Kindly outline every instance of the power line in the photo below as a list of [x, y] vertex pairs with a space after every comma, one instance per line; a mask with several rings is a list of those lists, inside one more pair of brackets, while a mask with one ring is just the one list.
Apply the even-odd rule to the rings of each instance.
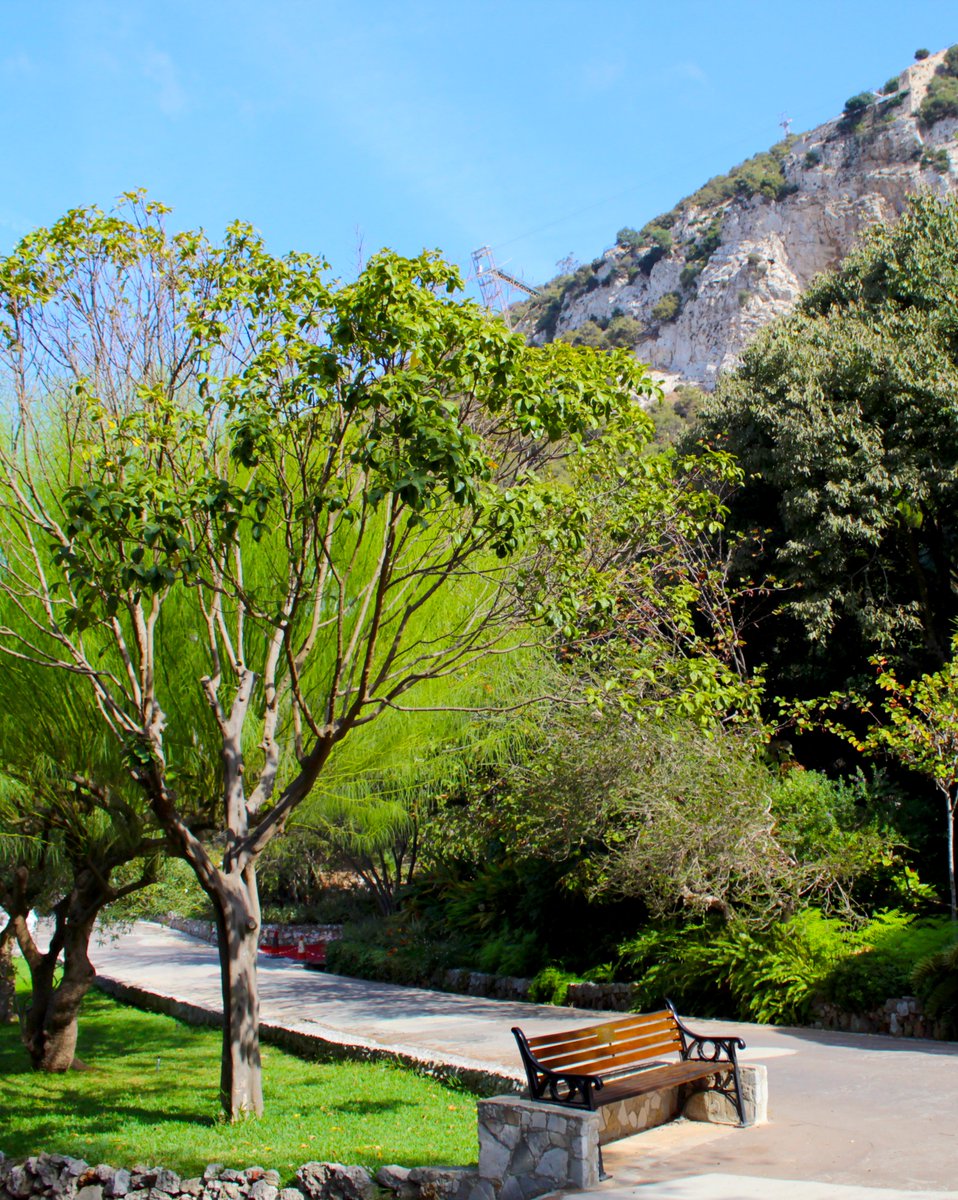
[[[567, 213], [522, 234], [496, 243], [487, 249], [500, 250], [553, 228], [584, 213], [593, 211], [625, 196], [632, 194], [647, 185], [648, 179], [642, 183], [632, 185], [582, 207]], [[696, 160], [689, 158], [669, 170], [669, 175], [673, 174], [675, 170], [694, 165]], [[727, 148], [730, 152], [744, 139], [736, 138], [734, 142], [730, 142], [719, 148], [723, 154]], [[772, 126], [764, 125], [751, 136], [753, 140], [764, 134], [771, 132]], [[669, 178], [664, 171], [650, 177], [654, 183]], [[793, 122], [789, 117], [788, 121], [789, 129]], [[779, 120], [780, 126], [785, 123]]]

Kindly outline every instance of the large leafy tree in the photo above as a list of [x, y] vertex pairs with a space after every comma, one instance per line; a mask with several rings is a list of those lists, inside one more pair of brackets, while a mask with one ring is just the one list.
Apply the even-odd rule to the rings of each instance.
[[747, 480], [731, 501], [732, 523], [742, 531], [765, 530], [761, 569], [778, 574], [790, 590], [769, 653], [787, 668], [837, 666], [847, 672], [875, 651], [893, 652], [914, 667], [940, 666], [948, 656], [951, 627], [958, 614], [956, 585], [958, 465], [958, 206], [922, 195], [896, 225], [875, 227], [837, 273], [818, 278], [792, 315], [764, 331], [745, 353], [741, 367], [725, 379], [705, 406], [698, 433], [736, 454]]
[[[319, 261], [305, 255], [272, 256], [249, 227], [233, 225], [218, 248], [198, 234], [168, 234], [161, 207], [133, 195], [118, 212], [77, 211], [24, 239], [0, 267], [3, 360], [11, 417], [0, 448], [0, 515], [5, 552], [0, 584], [12, 614], [0, 632], [0, 651], [44, 665], [82, 680], [171, 850], [190, 864], [216, 913], [224, 1003], [221, 1099], [229, 1116], [262, 1109], [256, 969], [259, 910], [255, 867], [350, 734], [390, 710], [411, 710], [423, 680], [460, 676], [486, 656], [514, 651], [530, 621], [567, 630], [589, 597], [577, 560], [592, 514], [554, 467], [560, 460], [594, 454], [612, 440], [624, 454], [647, 434], [634, 399], [653, 385], [626, 353], [599, 355], [560, 344], [533, 350], [472, 304], [456, 298], [459, 274], [430, 253], [409, 261], [383, 252], [349, 286], [331, 286]], [[468, 587], [468, 608], [448, 599]]]

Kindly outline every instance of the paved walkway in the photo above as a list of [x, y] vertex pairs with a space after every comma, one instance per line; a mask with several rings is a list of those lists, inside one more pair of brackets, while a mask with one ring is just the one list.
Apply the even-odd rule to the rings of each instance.
[[[768, 1065], [770, 1123], [747, 1130], [680, 1121], [606, 1147], [605, 1164], [613, 1178], [598, 1193], [602, 1200], [890, 1200], [894, 1197], [958, 1200], [958, 1044], [693, 1020], [693, 1026], [739, 1033], [748, 1043], [742, 1059]], [[466, 997], [354, 980], [261, 958], [260, 975], [262, 1020], [329, 1040], [399, 1051], [404, 1055], [470, 1066], [521, 1079], [511, 1025], [535, 1031], [596, 1021], [596, 1013]], [[130, 932], [97, 945], [93, 957], [102, 976], [216, 1011], [221, 1009], [215, 948], [158, 925], [142, 923]]]

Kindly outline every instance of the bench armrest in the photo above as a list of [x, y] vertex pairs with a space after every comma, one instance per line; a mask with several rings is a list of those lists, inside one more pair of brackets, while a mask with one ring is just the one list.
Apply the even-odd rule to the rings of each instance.
[[678, 1016], [672, 1003], [667, 998], [665, 1004], [671, 1012], [681, 1036], [683, 1045], [682, 1058], [706, 1061], [720, 1061], [724, 1059], [730, 1062], [733, 1066], [737, 1065], [737, 1050], [746, 1048], [746, 1043], [742, 1038], [735, 1036], [697, 1034], [686, 1026]]
[[696, 1035], [683, 1026], [682, 1030], [687, 1041], [686, 1058], [707, 1061], [718, 1061], [724, 1058], [733, 1064], [737, 1062], [736, 1055], [737, 1049], [744, 1049], [746, 1044], [742, 1038], [735, 1037]]
[[519, 1047], [528, 1082], [530, 1098], [536, 1100], [545, 1098], [559, 1103], [592, 1109], [592, 1095], [604, 1087], [602, 1078], [592, 1075], [553, 1071], [539, 1063], [521, 1029], [514, 1026], [512, 1030]]

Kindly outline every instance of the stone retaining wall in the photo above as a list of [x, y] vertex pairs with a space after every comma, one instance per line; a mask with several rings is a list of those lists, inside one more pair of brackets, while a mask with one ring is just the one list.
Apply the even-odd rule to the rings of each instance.
[[915, 997], [908, 996], [889, 999], [875, 1009], [862, 1013], [846, 1012], [833, 1003], [820, 1002], [813, 1007], [811, 1026], [817, 1028], [857, 1033], [882, 1034], [897, 1037], [943, 1039], [947, 1036], [941, 1023], [930, 1018], [924, 1014], [920, 1000]]
[[[317, 925], [313, 924], [284, 924], [267, 922], [262, 925], [259, 940], [261, 945], [272, 946], [290, 944], [308, 946], [336, 940], [342, 936], [342, 924]], [[159, 922], [188, 935], [212, 944], [216, 944], [217, 936], [215, 921], [181, 917], [174, 914], [167, 914], [156, 918]]]
[[[530, 1001], [529, 990], [533, 981], [529, 978], [501, 976], [462, 969], [448, 969], [438, 974], [434, 983], [445, 991], [474, 996], [526, 1002]], [[568, 985], [565, 1005], [577, 1008], [627, 1012], [632, 1009], [637, 991], [636, 985], [625, 983], [604, 983], [582, 982]]]
[[91, 1166], [82, 1160], [59, 1154], [41, 1154], [17, 1163], [0, 1153], [0, 1200], [220, 1200], [380, 1200], [383, 1196], [400, 1200], [492, 1200], [491, 1188], [481, 1189], [476, 1169], [382, 1167], [373, 1178], [363, 1167], [324, 1162], [305, 1163], [296, 1173], [294, 1186], [282, 1187], [279, 1172], [254, 1166], [240, 1171], [210, 1163], [201, 1176], [186, 1178], [167, 1168], [138, 1166], [130, 1170], [102, 1164]]

